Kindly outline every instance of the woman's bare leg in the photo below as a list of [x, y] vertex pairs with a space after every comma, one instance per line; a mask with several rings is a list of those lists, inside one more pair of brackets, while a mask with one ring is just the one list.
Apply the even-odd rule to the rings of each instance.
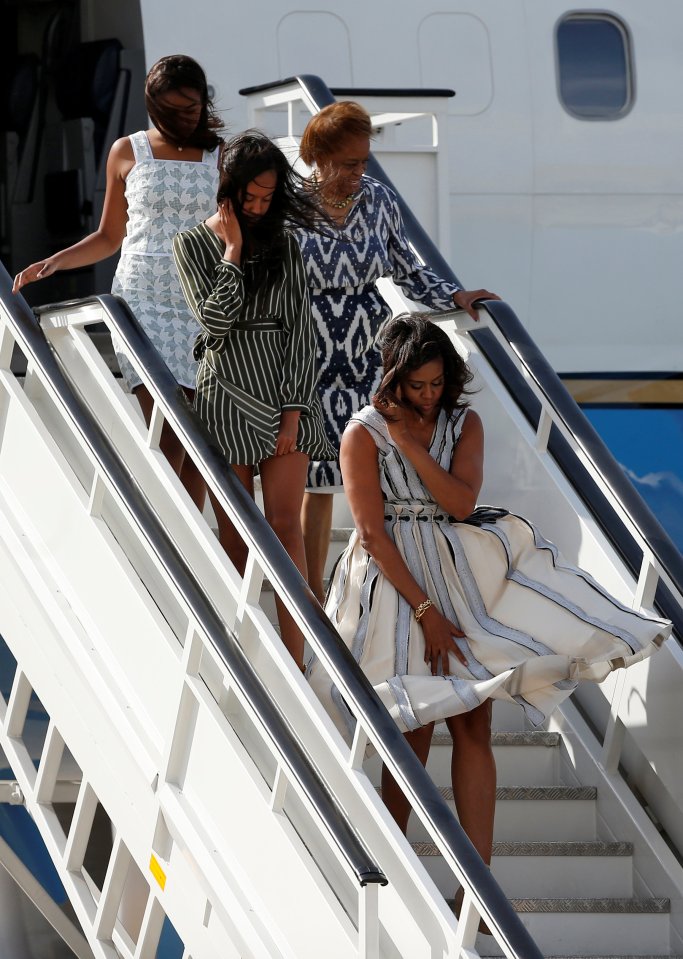
[[[218, 526], [218, 537], [220, 542], [239, 574], [243, 576], [245, 570], [248, 553], [248, 547], [219, 503], [213, 491], [209, 490], [209, 496]], [[253, 466], [241, 465], [232, 465], [233, 470], [253, 500], [254, 495]]]
[[305, 493], [301, 515], [301, 522], [303, 533], [309, 585], [319, 602], [323, 604], [325, 595], [324, 582], [324, 570], [329, 548], [332, 519], [333, 501], [333, 495], [329, 493]]
[[[174, 471], [179, 477], [184, 487], [199, 510], [203, 510], [206, 496], [206, 485], [202, 476], [189, 456], [187, 456], [184, 447], [168, 423], [164, 421], [160, 443], [160, 448]], [[145, 386], [140, 385], [132, 390], [141, 407], [145, 421], [149, 425], [151, 419], [154, 403], [153, 398]], [[184, 391], [190, 403], [195, 395], [193, 390], [183, 387]]]
[[[271, 457], [260, 464], [265, 516], [293, 562], [305, 579], [307, 571], [305, 550], [300, 518], [309, 458], [299, 451], [280, 456]], [[303, 667], [304, 645], [303, 635], [286, 609], [276, 596], [276, 602], [282, 640], [299, 667]]]
[[[383, 765], [381, 778], [382, 798], [390, 813], [403, 833], [406, 834], [411, 807], [409, 801], [387, 768]], [[405, 738], [424, 767], [426, 764], [430, 749], [434, 725], [432, 722], [426, 726], [405, 734]]]
[[[453, 739], [451, 774], [454, 798], [460, 824], [486, 864], [490, 865], [492, 852], [496, 791], [496, 769], [491, 743], [491, 728], [492, 702], [488, 700], [473, 711], [445, 720]], [[457, 914], [462, 901], [463, 893], [462, 887], [455, 895], [455, 909]], [[489, 932], [482, 922], [480, 931]]]

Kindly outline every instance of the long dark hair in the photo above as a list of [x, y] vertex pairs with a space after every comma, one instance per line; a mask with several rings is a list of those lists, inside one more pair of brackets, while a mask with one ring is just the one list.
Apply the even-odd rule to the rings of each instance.
[[[256, 130], [248, 130], [228, 140], [223, 151], [220, 180], [217, 196], [218, 205], [227, 198], [231, 201], [242, 232], [244, 256], [243, 263], [248, 262], [251, 268], [243, 273], [247, 290], [254, 289], [266, 281], [268, 275], [281, 269], [288, 229], [294, 227], [317, 230], [322, 214], [304, 180], [292, 167], [282, 151], [264, 134]], [[267, 212], [258, 221], [251, 220], [243, 213], [242, 204], [246, 189], [255, 178], [268, 171], [274, 171], [277, 177], [275, 189]]]
[[439, 359], [443, 360], [444, 386], [441, 403], [447, 412], [467, 407], [466, 395], [470, 392], [467, 388], [473, 378], [473, 374], [454, 346], [447, 333], [421, 313], [404, 313], [384, 322], [375, 343], [381, 351], [384, 375], [378, 391], [373, 398], [373, 406], [389, 420], [390, 416], [386, 411], [390, 404], [399, 402], [395, 389], [407, 375], [432, 360]]
[[[163, 57], [152, 66], [147, 76], [145, 87], [145, 104], [152, 123], [158, 129], [165, 139], [176, 146], [184, 147], [188, 146], [209, 150], [215, 149], [222, 140], [220, 132], [223, 128], [223, 124], [215, 109], [209, 94], [206, 76], [201, 66], [191, 57], [178, 54]], [[177, 111], [163, 103], [163, 95], [171, 91], [178, 92], [184, 89], [195, 91], [200, 95], [202, 108], [198, 124], [194, 131], [188, 136], [179, 128]]]

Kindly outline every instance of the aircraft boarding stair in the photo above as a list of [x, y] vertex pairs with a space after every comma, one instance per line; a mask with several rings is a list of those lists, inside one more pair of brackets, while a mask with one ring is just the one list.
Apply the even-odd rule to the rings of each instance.
[[[524, 959], [546, 956], [671, 956], [683, 947], [683, 869], [619, 771], [621, 761], [663, 823], [676, 818], [670, 774], [639, 752], [642, 714], [648, 719], [652, 673], [662, 688], [681, 688], [683, 656], [675, 638], [656, 657], [599, 689], [596, 699], [563, 706], [546, 731], [527, 730], [518, 711], [496, 708], [494, 743], [500, 775], [493, 880], [451, 815], [444, 731], [437, 731], [427, 773], [422, 770], [263, 520], [212, 448], [168, 373], [123, 305], [110, 295], [41, 309], [39, 327], [0, 269], [0, 630], [17, 664], [0, 700], [0, 746], [13, 773], [0, 797], [24, 804], [37, 825], [84, 934], [23, 875], [24, 885], [78, 956], [166, 957], [159, 942], [170, 924], [187, 958], [338, 956], [473, 959], [477, 917], [484, 914], [504, 955]], [[680, 631], [681, 561], [504, 304], [489, 303], [477, 327], [458, 313], [439, 317], [476, 371], [480, 391], [474, 403], [486, 422], [489, 480], [483, 500], [503, 503], [533, 518], [626, 603], [658, 603]], [[250, 546], [245, 578], [239, 578], [158, 449], [163, 420], [171, 422]], [[347, 748], [290, 660], [265, 609], [274, 589], [285, 601], [358, 719], [355, 741]], [[123, 338], [156, 402], [149, 430], [97, 349], [102, 323]], [[389, 819], [377, 790], [379, 760], [386, 760], [415, 809], [407, 841]], [[466, 888], [462, 919], [457, 924], [448, 905], [458, 879]], [[0, 861], [20, 879], [20, 867], [0, 846]], [[42, 706], [48, 722], [31, 722]]]

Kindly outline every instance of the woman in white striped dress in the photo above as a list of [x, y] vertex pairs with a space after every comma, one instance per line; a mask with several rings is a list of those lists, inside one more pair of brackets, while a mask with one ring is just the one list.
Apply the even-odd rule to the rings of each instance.
[[[636, 663], [652, 653], [669, 634], [672, 624], [649, 611], [626, 608], [583, 571], [570, 565], [530, 522], [501, 508], [475, 507], [483, 478], [483, 427], [477, 413], [467, 408], [466, 387], [472, 375], [444, 331], [418, 314], [406, 314], [386, 322], [379, 335], [384, 377], [374, 401], [352, 417], [341, 442], [341, 469], [356, 529], [335, 570], [325, 609], [378, 694], [423, 763], [428, 757], [434, 722], [445, 720], [453, 737], [452, 786], [460, 822], [484, 860], [490, 862], [495, 801], [495, 769], [490, 742], [491, 700], [517, 701], [532, 725], [539, 725], [580, 681], [603, 681], [612, 670]], [[351, 740], [355, 719], [317, 660], [309, 668], [310, 681], [344, 736]], [[382, 782], [383, 798], [404, 832], [410, 811], [408, 801], [385, 770]]]
[[[285, 156], [267, 137], [252, 130], [230, 140], [224, 151], [218, 195], [218, 212], [196, 227], [175, 236], [173, 247], [183, 292], [202, 329], [194, 349], [199, 363], [195, 399], [196, 409], [240, 479], [252, 496], [254, 471], [260, 472], [266, 517], [304, 577], [306, 569], [300, 514], [309, 459], [323, 459], [333, 452], [325, 435], [317, 389], [316, 345], [304, 270], [298, 244], [287, 228], [291, 224], [311, 226], [321, 215], [300, 185]], [[215, 502], [221, 542], [240, 572], [246, 563], [246, 546]], [[303, 638], [283, 607], [278, 611], [283, 639], [299, 666], [303, 660]]]

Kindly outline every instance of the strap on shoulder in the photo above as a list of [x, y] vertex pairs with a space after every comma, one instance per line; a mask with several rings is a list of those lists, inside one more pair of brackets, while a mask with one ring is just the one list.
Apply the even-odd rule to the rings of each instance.
[[154, 158], [146, 131], [139, 131], [130, 135], [129, 139], [131, 143], [136, 163], [146, 160]]
[[224, 145], [222, 140], [213, 150], [203, 150], [202, 162], [215, 168], [219, 168], [222, 149], [223, 145]]
[[349, 423], [356, 422], [361, 423], [368, 431], [372, 437], [376, 445], [381, 452], [386, 453], [389, 447], [388, 431], [386, 422], [379, 412], [373, 406], [369, 405], [359, 410], [350, 418]]

